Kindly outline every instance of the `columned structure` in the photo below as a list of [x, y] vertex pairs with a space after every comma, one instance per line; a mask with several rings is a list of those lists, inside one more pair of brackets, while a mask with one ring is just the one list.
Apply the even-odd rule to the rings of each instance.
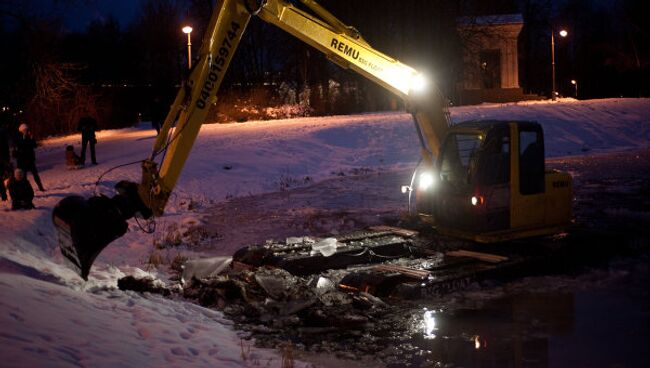
[[464, 46], [463, 65], [463, 75], [457, 87], [457, 104], [471, 104], [485, 102], [506, 102], [537, 98], [537, 96], [530, 96], [524, 95], [519, 83], [518, 52], [518, 37], [523, 26], [523, 17], [519, 14], [509, 14], [472, 17], [463, 17], [458, 20], [459, 33]]

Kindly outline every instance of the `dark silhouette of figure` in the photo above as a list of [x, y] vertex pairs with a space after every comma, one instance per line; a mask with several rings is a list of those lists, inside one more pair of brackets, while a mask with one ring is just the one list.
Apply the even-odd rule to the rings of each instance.
[[91, 162], [93, 165], [97, 165], [95, 150], [95, 146], [97, 142], [95, 133], [97, 129], [97, 121], [93, 118], [89, 116], [85, 117], [81, 118], [78, 124], [77, 131], [81, 132], [82, 140], [81, 153], [80, 155], [82, 164], [85, 164], [86, 154], [86, 149], [89, 143], [90, 145], [90, 150]]
[[162, 103], [162, 99], [159, 97], [155, 97], [151, 105], [150, 114], [152, 126], [156, 131], [158, 135], [165, 119], [167, 112], [168, 108]]
[[22, 123], [19, 128], [19, 136], [14, 143], [14, 156], [16, 159], [17, 168], [22, 170], [24, 173], [31, 172], [34, 180], [40, 191], [45, 191], [42, 184], [35, 162], [35, 150], [37, 146], [36, 142], [32, 136], [31, 132], [27, 124]]
[[12, 210], [29, 209], [36, 208], [33, 204], [34, 193], [30, 183], [25, 177], [23, 170], [19, 169], [16, 169], [13, 176], [8, 181], [7, 188], [8, 188], [12, 203]]
[[9, 139], [8, 135], [4, 127], [0, 127], [0, 198], [4, 201], [8, 200], [5, 186], [4, 181], [10, 177], [12, 173]]

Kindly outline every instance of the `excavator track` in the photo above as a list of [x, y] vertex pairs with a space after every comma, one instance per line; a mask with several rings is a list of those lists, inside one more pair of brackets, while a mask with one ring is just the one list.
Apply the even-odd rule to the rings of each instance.
[[321, 275], [336, 270], [348, 275], [338, 286], [344, 290], [368, 292], [377, 296], [401, 299], [423, 299], [440, 296], [453, 291], [461, 289], [474, 282], [486, 279], [508, 279], [552, 271], [560, 265], [579, 264], [585, 257], [581, 255], [585, 248], [604, 236], [585, 230], [576, 230], [572, 234], [559, 237], [543, 237], [526, 240], [525, 246], [519, 241], [488, 246], [469, 242], [464, 243], [440, 244], [445, 240], [434, 235], [414, 235], [407, 237], [398, 235], [394, 232], [367, 229], [336, 236], [338, 246], [334, 254], [326, 256], [312, 250], [312, 243], [289, 244], [285, 242], [268, 242], [263, 245], [254, 245], [242, 249], [235, 254], [234, 262], [252, 269], [259, 267], [277, 267], [297, 276]]

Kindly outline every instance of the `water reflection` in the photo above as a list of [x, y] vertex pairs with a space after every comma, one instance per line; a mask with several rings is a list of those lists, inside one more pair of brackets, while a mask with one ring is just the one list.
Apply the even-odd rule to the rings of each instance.
[[[477, 367], [507, 367], [511, 366], [548, 367], [550, 353], [549, 348], [551, 339], [555, 336], [568, 334], [573, 330], [575, 309], [574, 295], [569, 292], [559, 294], [545, 294], [519, 295], [515, 297], [491, 301], [479, 309], [461, 309], [447, 310], [424, 308], [413, 321], [413, 343], [419, 349], [429, 352], [427, 361], [453, 362], [454, 366]], [[427, 367], [425, 361], [411, 361], [412, 367]]]
[[436, 336], [433, 332], [437, 330], [436, 326], [435, 311], [425, 310], [423, 318], [424, 332], [424, 338], [427, 339], [434, 339]]

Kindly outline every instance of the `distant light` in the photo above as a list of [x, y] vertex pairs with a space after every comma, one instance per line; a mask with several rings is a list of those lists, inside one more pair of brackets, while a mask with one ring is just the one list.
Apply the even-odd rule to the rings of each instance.
[[565, 37], [569, 34], [568, 33], [567, 31], [563, 29], [564, 30], [560, 30], [559, 34], [561, 37]]
[[474, 206], [478, 206], [483, 204], [484, 203], [484, 199], [482, 196], [478, 195], [479, 196], [472, 196], [470, 200], [471, 204]]
[[477, 350], [481, 348], [481, 345], [480, 340], [478, 335], [474, 337], [475, 349]]
[[406, 185], [402, 185], [404, 186], [401, 186], [401, 193], [405, 194], [406, 193], [411, 191], [411, 187]]
[[182, 28], [183, 33], [189, 34], [190, 33], [194, 30], [193, 29], [191, 26], [186, 26]]
[[576, 80], [573, 79], [569, 82], [571, 82], [571, 84], [575, 85], [577, 83]]

